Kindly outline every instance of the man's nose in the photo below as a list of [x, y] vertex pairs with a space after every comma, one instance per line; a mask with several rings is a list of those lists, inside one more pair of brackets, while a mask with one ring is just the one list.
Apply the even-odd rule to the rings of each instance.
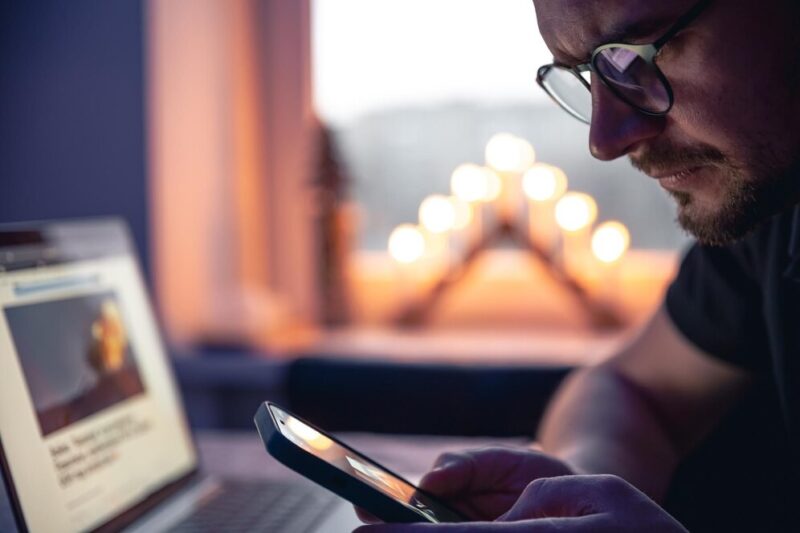
[[635, 150], [641, 143], [659, 135], [664, 130], [665, 118], [650, 116], [640, 112], [620, 99], [598, 79], [592, 79], [592, 96], [593, 108], [590, 132], [590, 149], [593, 156], [599, 160], [608, 161], [621, 157]]

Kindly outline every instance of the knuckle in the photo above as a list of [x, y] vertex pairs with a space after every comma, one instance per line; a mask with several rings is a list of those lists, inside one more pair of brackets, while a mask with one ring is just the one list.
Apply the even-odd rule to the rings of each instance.
[[448, 464], [461, 462], [465, 460], [464, 453], [446, 452], [439, 455], [435, 461], [433, 466], [439, 467]]
[[535, 498], [540, 497], [546, 493], [551, 485], [550, 478], [538, 478], [528, 484], [522, 494], [526, 497]]
[[625, 482], [617, 476], [609, 474], [600, 474], [597, 479], [599, 485], [608, 488], [613, 488], [622, 486]]
[[602, 475], [596, 486], [599, 492], [605, 496], [614, 499], [616, 499], [631, 491], [632, 486], [626, 481], [618, 476], [610, 475]]

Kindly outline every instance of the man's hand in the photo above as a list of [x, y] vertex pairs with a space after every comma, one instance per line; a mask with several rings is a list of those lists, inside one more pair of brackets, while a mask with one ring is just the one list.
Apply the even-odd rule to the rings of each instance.
[[494, 520], [512, 507], [531, 481], [541, 478], [568, 475], [574, 473], [566, 464], [541, 452], [525, 449], [493, 447], [453, 453], [445, 453], [437, 459], [432, 470], [423, 477], [419, 484], [422, 489], [438, 497], [472, 520]]
[[651, 533], [687, 533], [684, 528], [647, 496], [619, 477], [607, 475], [579, 476], [578, 475], [538, 479], [528, 485], [515, 505], [495, 522], [479, 522], [448, 524], [417, 523], [413, 524], [380, 524], [358, 528], [354, 533], [586, 533], [646, 532]]
[[[495, 447], [443, 454], [435, 461], [433, 469], [424, 476], [419, 484], [422, 489], [436, 496], [470, 519], [489, 521], [494, 520], [511, 508], [531, 481], [539, 478], [568, 475], [573, 473], [568, 466], [558, 460], [533, 450]], [[366, 522], [377, 522], [368, 514], [358, 508], [359, 517]]]

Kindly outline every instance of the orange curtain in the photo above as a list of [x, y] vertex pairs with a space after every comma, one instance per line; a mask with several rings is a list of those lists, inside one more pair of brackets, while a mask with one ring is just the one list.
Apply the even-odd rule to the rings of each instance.
[[309, 194], [310, 149], [315, 125], [311, 111], [309, 60], [309, 15], [307, 1], [258, 0], [151, 0], [148, 5], [149, 51], [149, 144], [154, 268], [157, 298], [171, 338], [179, 343], [201, 341], [247, 343], [269, 347], [286, 330], [316, 318], [316, 296], [313, 212]]

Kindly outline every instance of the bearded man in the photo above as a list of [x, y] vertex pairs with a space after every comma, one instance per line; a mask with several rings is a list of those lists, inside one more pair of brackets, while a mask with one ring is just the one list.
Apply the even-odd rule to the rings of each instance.
[[[590, 125], [590, 152], [603, 161], [627, 156], [638, 169], [658, 182], [676, 201], [680, 225], [697, 238], [661, 306], [634, 341], [606, 362], [574, 373], [557, 393], [539, 430], [540, 451], [489, 449], [444, 455], [422, 484], [476, 521], [462, 524], [365, 526], [364, 532], [519, 532], [685, 531], [682, 525], [659, 506], [682, 459], [711, 433], [722, 417], [759, 382], [768, 382], [782, 419], [788, 451], [778, 461], [796, 476], [800, 462], [800, 74], [800, 4], [794, 0], [534, 0], [540, 30], [555, 60], [538, 71], [538, 83], [567, 112]], [[762, 530], [797, 530], [765, 514]], [[759, 457], [743, 453], [740, 461], [760, 461]]]

